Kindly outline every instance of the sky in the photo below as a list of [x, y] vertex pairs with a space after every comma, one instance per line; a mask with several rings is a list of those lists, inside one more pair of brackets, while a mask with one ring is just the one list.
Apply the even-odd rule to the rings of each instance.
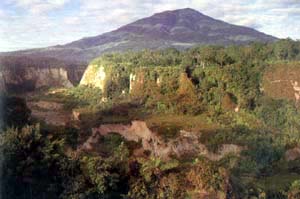
[[300, 39], [300, 0], [192, 0], [0, 0], [0, 52], [42, 47], [63, 44], [80, 39], [84, 37], [95, 36], [115, 29], [141, 18], [146, 17], [158, 12], [183, 8], [192, 8], [204, 14], [233, 24], [251, 27], [268, 34], [281, 38], [285, 38]]

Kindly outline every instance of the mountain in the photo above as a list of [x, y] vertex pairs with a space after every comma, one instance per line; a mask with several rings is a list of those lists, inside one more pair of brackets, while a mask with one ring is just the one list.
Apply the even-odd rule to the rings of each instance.
[[118, 29], [98, 36], [85, 38], [65, 45], [61, 45], [45, 48], [14, 52], [5, 54], [14, 55], [43, 56], [53, 57], [64, 60], [82, 61], [87, 62], [96, 57], [107, 52], [120, 52], [128, 50], [136, 51], [143, 49], [161, 49], [170, 47], [174, 47], [178, 49], [183, 49], [191, 47], [195, 45], [206, 45], [210, 44], [215, 45], [245, 44], [253, 41], [270, 42], [277, 40], [275, 37], [268, 35], [247, 27], [233, 25], [219, 20], [214, 19], [190, 8], [171, 11], [167, 11], [156, 14], [147, 18], [142, 19], [121, 27]]

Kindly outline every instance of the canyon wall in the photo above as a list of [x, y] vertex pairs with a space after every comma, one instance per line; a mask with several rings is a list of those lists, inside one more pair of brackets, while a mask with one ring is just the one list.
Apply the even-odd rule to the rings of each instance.
[[96, 87], [101, 89], [103, 91], [105, 88], [106, 83], [108, 80], [107, 72], [105, 71], [105, 67], [100, 65], [90, 64], [84, 73], [82, 78], [80, 82], [80, 85]]
[[6, 57], [0, 59], [0, 91], [5, 92], [21, 93], [35, 91], [43, 88], [64, 87], [68, 88], [78, 84], [85, 69], [85, 66], [78, 65], [68, 66], [63, 62], [46, 58], [42, 59], [35, 59], [20, 57]]
[[140, 93], [143, 86], [152, 84], [159, 87], [164, 86], [164, 84], [170, 80], [177, 84], [178, 83], [180, 74], [184, 72], [181, 67], [143, 67], [135, 66], [127, 67], [119, 65], [113, 65], [113, 63], [102, 62], [101, 59], [92, 62], [87, 68], [80, 82], [80, 85], [93, 87], [100, 88], [104, 95], [105, 96], [109, 96], [112, 91], [116, 91], [120, 95], [125, 93], [129, 93], [131, 94], [137, 91]]
[[69, 79], [67, 70], [63, 68], [42, 68], [28, 67], [21, 70], [16, 71], [8, 68], [0, 70], [0, 88], [8, 92], [22, 92], [33, 91], [37, 89], [55, 87], [72, 87], [73, 85]]

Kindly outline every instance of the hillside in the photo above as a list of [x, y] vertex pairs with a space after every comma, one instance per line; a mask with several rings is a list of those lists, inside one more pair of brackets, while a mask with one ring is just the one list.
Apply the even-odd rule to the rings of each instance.
[[0, 146], [3, 151], [3, 181], [5, 193], [2, 199], [21, 198], [60, 198], [65, 199], [74, 198], [91, 199], [95, 198], [138, 199], [142, 198], [191, 199], [211, 198], [216, 199], [254, 198], [287, 199], [299, 198], [300, 190], [300, 146], [299, 81], [300, 41], [281, 40], [270, 44], [254, 43], [250, 45], [239, 45], [226, 48], [213, 46], [199, 47], [183, 51], [172, 49], [108, 54], [100, 56], [91, 62], [85, 72], [79, 86], [60, 89], [52, 89], [26, 96], [26, 100], [4, 96], [0, 96], [4, 118], [0, 126], [17, 128], [4, 128], [1, 133], [1, 141]]
[[85, 65], [81, 63], [73, 63], [59, 60], [55, 58], [47, 57], [38, 57], [16, 56], [5, 56], [0, 59], [0, 92], [19, 93], [34, 91], [47, 88], [60, 87], [71, 87], [74, 85], [78, 84], [80, 80], [85, 69]]
[[119, 29], [93, 37], [84, 38], [65, 45], [61, 45], [45, 48], [36, 49], [7, 53], [3, 55], [9, 55], [46, 56], [53, 57], [64, 60], [81, 61], [88, 62], [104, 53], [111, 52], [119, 52], [131, 50], [136, 51], [144, 49], [162, 49], [172, 47], [179, 49], [185, 49], [197, 45], [220, 45], [243, 44], [255, 41], [264, 42], [271, 42], [276, 40], [276, 38], [246, 27], [238, 26], [214, 19], [190, 8], [171, 11], [167, 11], [142, 19], [121, 27]]
[[[280, 40], [248, 28], [233, 25], [213, 19], [190, 8], [160, 13], [133, 23], [106, 34], [73, 42], [69, 44], [31, 51], [24, 51], [0, 58], [0, 92], [0, 105], [0, 179], [0, 199], [28, 198], [61, 199], [214, 199], [300, 199], [300, 42], [289, 39]], [[134, 51], [106, 53], [112, 51], [125, 51], [127, 48]], [[196, 44], [206, 45], [185, 49]], [[140, 50], [146, 47], [155, 50]]]

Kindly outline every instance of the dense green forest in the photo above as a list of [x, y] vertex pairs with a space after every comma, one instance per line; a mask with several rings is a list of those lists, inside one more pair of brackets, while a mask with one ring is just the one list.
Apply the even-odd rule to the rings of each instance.
[[[153, 51], [131, 52], [104, 55], [92, 61], [93, 65], [103, 65], [110, 76], [103, 90], [86, 86], [80, 86], [57, 93], [41, 96], [50, 100], [63, 102], [66, 110], [75, 110], [81, 113], [80, 123], [71, 123], [63, 127], [56, 127], [37, 122], [32, 118], [24, 100], [2, 95], [1, 105], [5, 108], [3, 112], [2, 131], [0, 139], [3, 163], [2, 193], [2, 199], [25, 198], [56, 198], [71, 199], [122, 198], [134, 199], [209, 198], [256, 198], [263, 199], [300, 198], [300, 155], [294, 158], [287, 158], [287, 151], [300, 147], [300, 124], [299, 103], [293, 85], [300, 80], [300, 42], [287, 39], [268, 44], [256, 43], [240, 46], [203, 46], [183, 51], [172, 49]], [[132, 152], [142, 144], [127, 140], [118, 134], [110, 134], [99, 139], [100, 152], [77, 152], [82, 139], [91, 133], [91, 128], [106, 123], [127, 123], [136, 119], [146, 121], [151, 128], [151, 123], [162, 122], [154, 127], [165, 140], [174, 140], [180, 130], [194, 129], [199, 135], [199, 141], [212, 152], [217, 152], [223, 144], [232, 144], [242, 146], [241, 155], [230, 154], [217, 161], [210, 160], [198, 154], [187, 154], [182, 157], [172, 156], [167, 159], [156, 157], [148, 151], [138, 158]], [[142, 83], [136, 84], [130, 89], [130, 73], [135, 73]], [[273, 86], [272, 82], [279, 83]]]

